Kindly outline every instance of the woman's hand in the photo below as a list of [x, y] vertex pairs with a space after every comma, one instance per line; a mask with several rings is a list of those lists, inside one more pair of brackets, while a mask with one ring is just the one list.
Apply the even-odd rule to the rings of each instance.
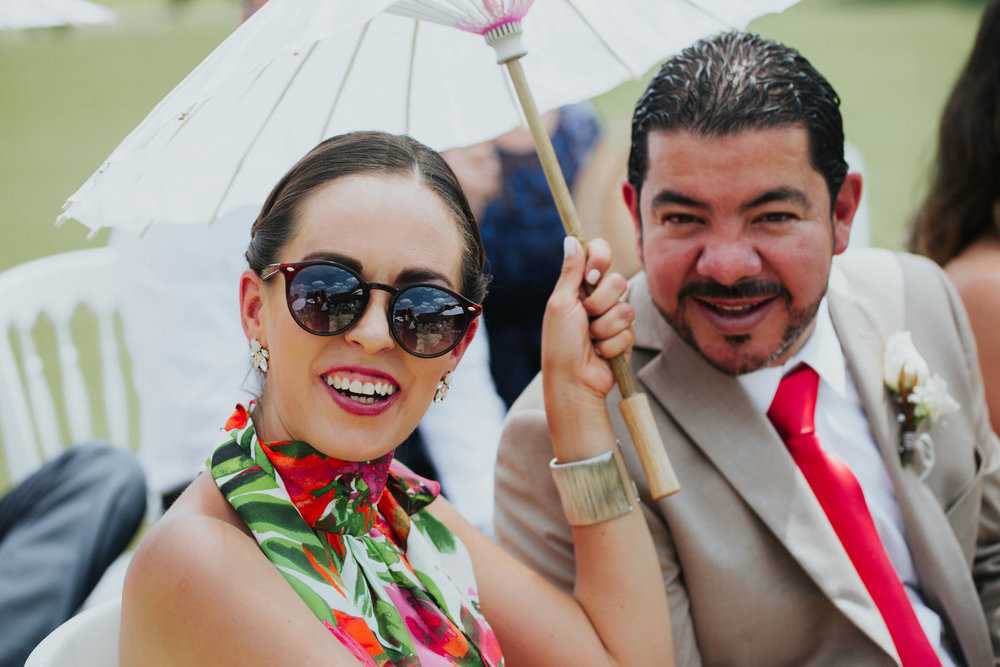
[[[561, 444], [573, 447], [581, 443], [580, 436], [594, 428], [604, 431], [607, 424], [605, 398], [614, 386], [614, 377], [607, 360], [621, 353], [630, 351], [634, 337], [631, 328], [634, 312], [630, 305], [619, 301], [626, 289], [626, 280], [619, 274], [607, 273], [611, 258], [608, 245], [600, 238], [590, 242], [587, 256], [577, 238], [565, 237], [563, 270], [548, 302], [543, 323], [542, 368], [546, 410], [557, 454], [561, 461], [587, 455], [585, 451], [569, 452]], [[583, 285], [585, 281], [594, 288], [590, 295], [586, 295]], [[606, 440], [599, 451], [608, 449]]]
[[[471, 553], [480, 594], [481, 608], [497, 634], [509, 665], [673, 665], [672, 632], [666, 594], [657, 554], [642, 511], [637, 508], [593, 524], [572, 527], [576, 576], [572, 599], [469, 526], [441, 498], [431, 505], [436, 516], [457, 533]], [[630, 305], [619, 302], [627, 286], [623, 277], [606, 273], [610, 264], [609, 246], [601, 240], [592, 241], [588, 258], [576, 238], [567, 238], [563, 270], [547, 305], [543, 326], [542, 365], [545, 412], [557, 461], [564, 463], [579, 461], [617, 449], [605, 399], [615, 383], [607, 358], [630, 350], [634, 338], [630, 326], [635, 316]], [[553, 507], [538, 507], [537, 516], [551, 522]], [[538, 420], [538, 411], [522, 411], [518, 419]], [[582, 287], [587, 277], [594, 290], [589, 296]]]

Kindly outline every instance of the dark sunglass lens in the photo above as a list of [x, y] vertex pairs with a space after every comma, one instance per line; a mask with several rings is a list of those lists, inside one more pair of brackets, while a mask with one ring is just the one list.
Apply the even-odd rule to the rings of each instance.
[[397, 296], [392, 313], [392, 320], [395, 333], [402, 346], [416, 355], [431, 356], [445, 352], [458, 341], [467, 327], [468, 317], [462, 304], [451, 294], [441, 289], [425, 286], [404, 288]]
[[289, 305], [292, 313], [299, 323], [315, 333], [328, 334], [341, 332], [350, 326], [360, 315], [363, 305], [363, 291], [358, 279], [348, 271], [335, 266], [316, 264], [301, 269], [292, 275], [289, 287]]

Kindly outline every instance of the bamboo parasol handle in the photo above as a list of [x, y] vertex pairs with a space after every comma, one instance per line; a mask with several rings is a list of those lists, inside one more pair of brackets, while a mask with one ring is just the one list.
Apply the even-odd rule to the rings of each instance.
[[[609, 361], [623, 398], [619, 406], [644, 470], [652, 497], [658, 499], [679, 491], [680, 486], [666, 452], [655, 423], [647, 396], [637, 391], [635, 383], [628, 366], [626, 357], [622, 354]], [[526, 80], [519, 58], [515, 57], [504, 62], [510, 76], [533, 138], [545, 175], [567, 234], [578, 238], [586, 250], [587, 243], [578, 215], [549, 136], [544, 127]], [[593, 287], [585, 285], [589, 292]]]

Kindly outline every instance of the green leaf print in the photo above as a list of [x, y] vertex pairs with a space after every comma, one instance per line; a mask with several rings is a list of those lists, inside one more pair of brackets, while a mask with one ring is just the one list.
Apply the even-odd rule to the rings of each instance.
[[375, 613], [381, 631], [398, 647], [399, 657], [393, 659], [393, 663], [402, 664], [398, 662], [404, 655], [414, 655], [415, 651], [412, 645], [410, 636], [400, 615], [391, 603], [382, 599], [375, 599]]
[[452, 554], [456, 552], [455, 534], [428, 511], [419, 511], [411, 516], [411, 520], [419, 525], [420, 529], [431, 541], [436, 549], [443, 553]]
[[291, 574], [281, 570], [281, 572], [285, 579], [318, 619], [329, 621], [331, 624], [336, 625], [336, 619], [329, 606], [320, 595], [303, 582]]

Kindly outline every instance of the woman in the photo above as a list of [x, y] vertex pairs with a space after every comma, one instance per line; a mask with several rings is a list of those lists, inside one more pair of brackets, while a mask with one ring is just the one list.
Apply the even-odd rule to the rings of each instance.
[[916, 217], [909, 244], [911, 251], [926, 255], [944, 267], [964, 303], [977, 344], [993, 431], [1000, 432], [1000, 338], [996, 333], [1000, 326], [1000, 0], [995, 0], [986, 7], [973, 49], [945, 107], [940, 124], [939, 141], [931, 189]]
[[[578, 568], [575, 598], [566, 597], [489, 541], [437, 495], [437, 487], [390, 463], [393, 448], [414, 429], [431, 401], [447, 392], [447, 379], [474, 334], [485, 283], [482, 246], [473, 216], [453, 174], [438, 154], [407, 137], [360, 132], [328, 140], [309, 153], [276, 185], [255, 224], [240, 287], [241, 314], [256, 368], [266, 374], [262, 394], [249, 411], [239, 407], [227, 425], [227, 441], [214, 452], [211, 474], [202, 474], [145, 537], [130, 566], [123, 597], [122, 664], [295, 664], [498, 665], [502, 651], [511, 664], [668, 664], [672, 650], [666, 599], [650, 535], [613, 458], [590, 459], [615, 447], [604, 399], [614, 380], [603, 358], [629, 349], [631, 308], [618, 302], [625, 280], [610, 273], [607, 245], [595, 241], [587, 259], [575, 239], [566, 242], [566, 259], [545, 319], [544, 380], [557, 461], [557, 480], [575, 474], [592, 497], [585, 508], [571, 486], [566, 488], [566, 513], [581, 525], [574, 532]], [[603, 473], [609, 494], [592, 487], [586, 479]], [[585, 274], [596, 289], [584, 299], [579, 288]]]

